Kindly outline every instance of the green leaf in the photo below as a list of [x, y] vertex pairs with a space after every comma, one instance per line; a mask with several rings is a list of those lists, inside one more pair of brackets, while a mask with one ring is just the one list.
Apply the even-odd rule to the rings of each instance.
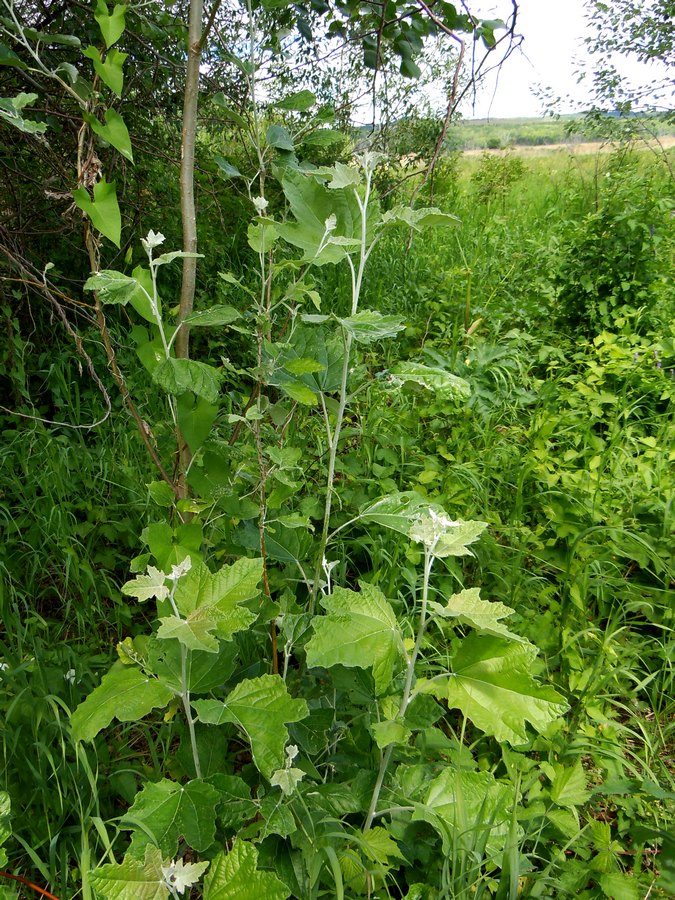
[[414, 491], [392, 493], [360, 508], [359, 519], [371, 521], [408, 536], [412, 525], [423, 514], [428, 514], [430, 510], [443, 515], [444, 511], [440, 505], [429, 502], [426, 498]]
[[107, 48], [111, 47], [121, 36], [125, 29], [125, 14], [128, 6], [116, 4], [112, 14], [108, 14], [108, 9], [105, 0], [98, 0], [96, 10], [94, 17], [98, 23]]
[[153, 261], [155, 267], [168, 264], [178, 259], [193, 258], [203, 258], [204, 255], [199, 253], [193, 252], [182, 251], [172, 251], [164, 253], [154, 258]]
[[567, 703], [552, 687], [538, 685], [530, 672], [538, 650], [532, 644], [507, 642], [499, 637], [472, 634], [464, 639], [453, 660], [453, 673], [430, 681], [419, 681], [417, 692], [429, 693], [448, 702], [451, 707], [458, 708], [483, 731], [501, 741], [517, 745], [525, 743], [528, 739], [526, 722], [530, 722], [535, 729], [541, 732], [567, 709]]
[[315, 359], [307, 358], [297, 358], [289, 361], [284, 364], [285, 370], [296, 376], [323, 371], [325, 367], [322, 363]]
[[433, 824], [442, 836], [445, 850], [450, 846], [470, 852], [475, 848], [484, 844], [488, 855], [495, 855], [504, 848], [509, 831], [514, 801], [514, 789], [509, 785], [498, 783], [490, 772], [474, 772], [461, 770], [448, 766], [430, 783], [423, 807], [419, 806], [413, 815], [414, 820], [422, 819]]
[[224, 610], [228, 606], [233, 608], [238, 604], [256, 597], [263, 570], [263, 561], [259, 559], [242, 558], [229, 566], [224, 566], [215, 573], [211, 573], [207, 566], [202, 563], [194, 564], [178, 583], [175, 594], [175, 602], [181, 614], [187, 616], [197, 609], [205, 607], [217, 606]]
[[[302, 325], [296, 328], [290, 343], [279, 348], [275, 345], [266, 345], [266, 359], [273, 365], [273, 371], [268, 380], [270, 384], [286, 389], [290, 384], [306, 386], [316, 395], [310, 400], [309, 395], [303, 392], [297, 399], [308, 404], [316, 402], [316, 396], [319, 392], [333, 392], [339, 388], [344, 354], [344, 342], [341, 335], [335, 330]], [[315, 360], [321, 366], [314, 371], [294, 374], [293, 369], [299, 360]]]
[[247, 123], [245, 119], [228, 105], [224, 94], [221, 90], [211, 97], [213, 103], [221, 109], [227, 119], [242, 128], [247, 128]]
[[139, 669], [116, 662], [109, 672], [103, 676], [101, 683], [77, 708], [70, 717], [74, 741], [90, 741], [114, 719], [124, 722], [139, 720], [155, 708], [166, 706], [174, 695], [172, 691], [157, 680], [145, 674]]
[[179, 395], [190, 391], [210, 403], [216, 403], [219, 397], [223, 374], [210, 365], [189, 359], [181, 359], [169, 358], [162, 361], [152, 373], [152, 379], [170, 394]]
[[98, 867], [91, 875], [91, 883], [97, 894], [110, 900], [166, 900], [170, 894], [162, 870], [163, 863], [161, 851], [155, 846], [147, 845], [144, 861], [132, 858], [129, 853], [122, 864], [109, 864]]
[[12, 835], [12, 831], [10, 822], [11, 802], [9, 794], [5, 791], [0, 791], [0, 846], [6, 842]]
[[89, 277], [82, 288], [86, 291], [93, 291], [97, 293], [100, 301], [107, 304], [126, 304], [136, 295], [140, 288], [139, 283], [135, 277], [128, 276], [116, 270], [102, 270]]
[[169, 595], [169, 590], [166, 584], [166, 574], [152, 565], [148, 566], [147, 574], [139, 574], [133, 579], [125, 583], [122, 588], [122, 592], [127, 595], [137, 598], [141, 603], [153, 598], [160, 600], [166, 599]]
[[361, 180], [361, 176], [358, 170], [337, 161], [330, 171], [331, 175], [331, 179], [327, 186], [329, 189], [334, 190], [358, 186]]
[[264, 675], [257, 678], [242, 680], [228, 696], [225, 702], [213, 700], [198, 700], [193, 703], [201, 722], [218, 725], [228, 722], [235, 724], [246, 733], [250, 742], [253, 759], [260, 772], [268, 778], [278, 769], [284, 766], [285, 759], [284, 748], [288, 739], [286, 723], [299, 721], [309, 714], [305, 700], [291, 698], [284, 682], [278, 675]]
[[36, 122], [24, 119], [22, 115], [22, 110], [27, 106], [31, 105], [38, 98], [38, 94], [31, 94], [21, 93], [12, 98], [0, 98], [0, 121], [3, 119], [24, 133], [44, 133], [47, 129], [47, 124], [44, 122]]
[[256, 618], [255, 613], [237, 604], [254, 597], [258, 593], [257, 586], [262, 574], [261, 560], [241, 559], [231, 566], [222, 568], [214, 575], [203, 562], [193, 566], [179, 581], [175, 594], [176, 606], [184, 618], [169, 616], [161, 618], [157, 635], [159, 639], [176, 639], [189, 649], [215, 653], [219, 650], [218, 638], [230, 641], [234, 633], [248, 627]]
[[360, 582], [361, 593], [338, 587], [320, 602], [327, 612], [325, 616], [315, 618], [312, 624], [314, 634], [306, 646], [307, 664], [310, 668], [320, 666], [327, 668], [339, 664], [349, 667], [372, 668], [377, 695], [383, 694], [390, 685], [396, 660], [403, 655], [403, 639], [397, 619], [389, 602], [379, 589], [365, 582]]
[[121, 97], [123, 89], [124, 76], [123, 71], [123, 65], [128, 55], [113, 48], [107, 52], [105, 59], [102, 59], [100, 52], [95, 46], [89, 46], [83, 53], [84, 56], [92, 60], [96, 72], [104, 83], [118, 96]]
[[308, 134], [303, 140], [303, 144], [310, 146], [327, 147], [331, 145], [348, 141], [349, 137], [343, 132], [334, 129], [326, 128], [322, 128]]
[[285, 393], [292, 399], [304, 405], [314, 405], [318, 403], [318, 396], [312, 389], [301, 383], [297, 382], [289, 382], [280, 384]]
[[55, 73], [59, 75], [64, 74], [68, 77], [68, 79], [73, 87], [79, 81], [80, 77], [78, 70], [73, 64], [65, 62], [61, 62], [55, 70]]
[[278, 238], [278, 233], [275, 224], [272, 220], [263, 220], [258, 223], [249, 225], [247, 233], [248, 241], [249, 246], [257, 253], [266, 253], [271, 249]]
[[146, 483], [150, 497], [156, 504], [162, 508], [168, 509], [172, 508], [176, 500], [175, 492], [168, 483], [164, 481], [155, 481], [150, 483]]
[[446, 606], [431, 601], [428, 608], [441, 618], [456, 618], [461, 624], [467, 624], [480, 631], [513, 640], [520, 641], [525, 640], [512, 632], [499, 620], [512, 614], [514, 610], [499, 602], [491, 602], [480, 599], [480, 590], [476, 588], [464, 590], [450, 597]]
[[161, 617], [157, 637], [162, 640], [175, 639], [188, 649], [194, 651], [200, 650], [216, 654], [219, 649], [219, 643], [213, 633], [225, 640], [231, 640], [234, 633], [245, 629], [255, 621], [256, 614], [245, 608], [232, 608], [226, 605], [222, 609], [217, 603], [209, 606], [203, 606], [194, 611], [185, 619], [174, 616]]
[[459, 226], [460, 220], [455, 216], [435, 208], [426, 208], [414, 209], [408, 206], [398, 206], [383, 213], [381, 220], [383, 226], [401, 224], [420, 232], [429, 227], [440, 226]]
[[418, 79], [421, 75], [421, 68], [410, 58], [404, 58], [401, 59], [400, 68], [400, 74], [407, 78]]
[[213, 843], [215, 835], [216, 806], [220, 798], [219, 792], [209, 783], [197, 779], [184, 784], [164, 779], [156, 783], [148, 782], [136, 796], [132, 805], [122, 817], [122, 826], [135, 829], [132, 841], [132, 852], [139, 857], [144, 856], [147, 845], [154, 844], [161, 850], [164, 857], [174, 857], [178, 848], [179, 840], [182, 836], [189, 846], [196, 851], [204, 851]]
[[258, 851], [252, 844], [236, 839], [231, 851], [226, 854], [221, 852], [213, 860], [204, 882], [204, 900], [286, 900], [292, 893], [273, 873], [257, 870]]
[[472, 551], [468, 549], [468, 545], [474, 543], [480, 536], [487, 526], [485, 522], [473, 521], [452, 521], [444, 514], [440, 515], [431, 509], [428, 513], [423, 513], [412, 525], [409, 532], [410, 539], [423, 543], [435, 557], [444, 558], [451, 556], [473, 556]]
[[364, 851], [366, 855], [371, 861], [383, 866], [389, 865], [391, 859], [405, 860], [398, 845], [387, 830], [387, 829], [381, 826], [376, 826], [359, 836], [359, 845]]
[[[26, 63], [22, 61], [20, 57], [4, 43], [0, 42], [0, 65], [8, 65], [18, 69], [26, 69], [27, 67]], [[37, 94], [33, 96], [37, 99]]]
[[287, 110], [304, 112], [311, 108], [316, 102], [316, 97], [310, 90], [301, 90], [290, 95], [272, 104], [277, 108]]
[[[598, 879], [600, 886], [605, 897], [611, 900], [638, 900], [645, 895], [635, 876], [626, 873], [618, 872], [612, 872], [600, 875]], [[655, 885], [659, 886], [658, 880]]]
[[437, 394], [440, 399], [446, 399], [454, 401], [460, 401], [468, 399], [471, 394], [470, 386], [465, 380], [454, 375], [441, 368], [431, 367], [412, 361], [405, 361], [397, 364], [392, 368], [391, 373], [396, 379], [405, 382], [413, 382]]
[[344, 329], [359, 343], [368, 344], [381, 339], [393, 337], [405, 328], [400, 316], [384, 315], [378, 311], [370, 310], [362, 310], [347, 318], [338, 320]]
[[203, 444], [210, 433], [214, 422], [219, 410], [219, 406], [208, 402], [202, 398], [187, 393], [178, 397], [176, 406], [177, 418], [181, 432], [192, 453], [195, 454]]
[[242, 318], [241, 313], [232, 306], [221, 305], [217, 305], [205, 310], [194, 312], [183, 319], [183, 324], [188, 324], [192, 327], [207, 327], [228, 325], [232, 322]]
[[572, 807], [581, 806], [587, 802], [590, 796], [587, 786], [586, 776], [580, 758], [574, 766], [554, 765], [554, 776], [552, 780], [551, 797], [553, 802], [562, 807]]
[[289, 133], [284, 127], [277, 125], [270, 125], [266, 134], [266, 141], [268, 145], [277, 149], [292, 152], [294, 149], [293, 141]]
[[93, 201], [85, 187], [81, 187], [72, 192], [75, 203], [90, 219], [94, 227], [119, 248], [121, 236], [121, 217], [116, 194], [116, 186], [115, 182], [108, 183], [103, 177], [93, 188]]
[[408, 745], [412, 732], [409, 728], [400, 721], [394, 720], [386, 720], [371, 725], [372, 732], [378, 747], [382, 749], [391, 744]]
[[362, 221], [360, 209], [353, 189], [345, 190], [330, 190], [313, 178], [299, 172], [287, 171], [284, 175], [282, 185], [295, 222], [277, 223], [277, 229], [282, 238], [291, 244], [303, 250], [303, 261], [321, 265], [338, 262], [346, 256], [346, 249], [334, 242], [326, 243], [327, 230], [326, 223], [334, 216], [335, 226], [330, 232], [331, 237], [360, 238]]
[[221, 171], [229, 178], [243, 177], [242, 174], [238, 168], [220, 156], [214, 157], [214, 161]]

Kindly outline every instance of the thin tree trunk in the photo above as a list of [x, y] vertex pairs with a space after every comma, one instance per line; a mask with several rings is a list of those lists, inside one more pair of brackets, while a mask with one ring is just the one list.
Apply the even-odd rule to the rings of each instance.
[[[188, 56], [183, 111], [181, 150], [180, 188], [183, 235], [183, 252], [193, 253], [197, 252], [197, 229], [194, 193], [194, 174], [199, 88], [199, 72], [202, 49], [202, 32], [203, 0], [191, 0], [189, 8], [188, 35]], [[183, 261], [182, 282], [178, 320], [179, 324], [193, 311], [196, 281], [196, 257], [185, 257]], [[181, 496], [187, 496], [186, 474], [191, 462], [191, 453], [179, 427], [176, 434], [178, 447], [178, 474], [177, 483]], [[189, 355], [189, 326], [182, 325], [175, 341], [176, 357], [187, 359]]]

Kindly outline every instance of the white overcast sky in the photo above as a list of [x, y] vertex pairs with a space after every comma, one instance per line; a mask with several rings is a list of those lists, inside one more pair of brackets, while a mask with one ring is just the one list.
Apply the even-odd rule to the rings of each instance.
[[[497, 79], [493, 77], [480, 89], [474, 105], [470, 102], [464, 104], [460, 110], [466, 118], [538, 116], [543, 113], [543, 104], [532, 92], [538, 85], [562, 100], [556, 111], [563, 113], [576, 111], [574, 101], [583, 106], [586, 96], [584, 83], [578, 84], [577, 72], [589, 58], [584, 46], [584, 39], [589, 33], [584, 14], [585, 0], [520, 0], [517, 31], [524, 36], [523, 45], [505, 63]], [[619, 71], [643, 79], [646, 67], [621, 60]], [[503, 1], [486, 10], [488, 15], [503, 13], [509, 7]]]

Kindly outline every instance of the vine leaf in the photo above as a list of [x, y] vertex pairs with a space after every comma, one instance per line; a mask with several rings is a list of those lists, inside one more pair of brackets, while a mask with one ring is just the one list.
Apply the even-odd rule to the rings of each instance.
[[204, 781], [196, 779], [184, 785], [165, 779], [156, 783], [148, 782], [136, 796], [132, 805], [123, 817], [122, 825], [135, 828], [130, 849], [135, 857], [142, 858], [148, 846], [153, 843], [160, 849], [164, 857], [174, 857], [178, 848], [179, 840], [182, 836], [190, 847], [199, 852], [207, 849], [214, 842], [216, 809], [221, 795], [216, 788]]
[[379, 589], [365, 582], [360, 582], [361, 593], [339, 587], [321, 601], [327, 612], [326, 616], [316, 618], [312, 624], [315, 633], [306, 645], [308, 667], [322, 666], [327, 668], [339, 664], [349, 667], [372, 668], [377, 695], [383, 694], [391, 682], [396, 659], [403, 654], [403, 639], [396, 616], [389, 602]]
[[285, 759], [284, 748], [288, 738], [287, 723], [300, 721], [308, 715], [308, 707], [304, 700], [291, 698], [284, 682], [278, 675], [265, 675], [241, 681], [228, 696], [225, 702], [213, 700], [196, 700], [193, 705], [203, 723], [219, 725], [228, 722], [235, 724], [245, 732], [250, 742], [253, 759], [258, 769], [265, 777], [270, 778], [274, 771], [284, 766]]
[[80, 187], [73, 191], [74, 202], [90, 219], [94, 227], [119, 248], [121, 237], [121, 216], [117, 199], [115, 182], [108, 182], [103, 178], [93, 186], [93, 201], [85, 187]]
[[93, 46], [89, 46], [83, 53], [84, 56], [92, 60], [96, 72], [104, 83], [120, 98], [122, 94], [124, 77], [123, 70], [123, 65], [128, 55], [119, 51], [114, 48], [108, 51], [104, 59], [102, 58], [99, 50]]
[[103, 0], [98, 0], [96, 10], [94, 17], [99, 25], [100, 30], [106, 45], [106, 48], [110, 48], [121, 36], [125, 29], [125, 14], [127, 10], [127, 5], [115, 4], [112, 15], [108, 13], [107, 3]]
[[71, 717], [73, 736], [76, 741], [84, 741], [91, 740], [114, 719], [124, 722], [137, 720], [148, 714], [152, 709], [166, 706], [175, 694], [170, 689], [157, 680], [143, 673], [140, 669], [117, 662], [102, 679], [101, 684], [76, 708]]
[[429, 603], [429, 608], [436, 616], [444, 618], [456, 618], [461, 624], [467, 624], [481, 632], [486, 633], [521, 642], [526, 640], [512, 632], [499, 620], [512, 614], [515, 610], [499, 602], [488, 601], [480, 599], [480, 590], [476, 588], [471, 588], [452, 595], [445, 606], [435, 602]]
[[204, 882], [204, 900], [287, 900], [291, 893], [284, 883], [278, 879], [274, 873], [257, 870], [258, 851], [252, 844], [236, 839], [231, 851], [226, 854], [221, 852], [213, 860]]
[[133, 163], [133, 155], [130, 137], [127, 127], [122, 117], [114, 109], [106, 109], [105, 114], [105, 124], [101, 123], [95, 116], [83, 112], [83, 116], [94, 132], [114, 147], [127, 159]]
[[431, 694], [460, 710], [488, 735], [515, 745], [523, 745], [528, 739], [525, 721], [530, 723], [540, 732], [568, 708], [563, 697], [550, 687], [538, 685], [530, 671], [538, 649], [529, 643], [512, 643], [499, 637], [472, 633], [462, 643], [453, 660], [454, 673], [431, 680], [418, 682], [417, 692]]
[[109, 864], [101, 866], [92, 873], [91, 882], [96, 892], [109, 900], [166, 900], [169, 893], [162, 869], [163, 860], [160, 849], [150, 844], [146, 850], [144, 860], [135, 859], [128, 854], [122, 864]]

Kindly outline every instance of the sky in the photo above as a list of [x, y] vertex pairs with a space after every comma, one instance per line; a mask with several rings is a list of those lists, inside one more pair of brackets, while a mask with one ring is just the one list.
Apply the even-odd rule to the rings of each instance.
[[[578, 70], [591, 59], [584, 48], [584, 37], [589, 33], [584, 14], [584, 0], [519, 0], [518, 30], [524, 37], [522, 48], [516, 51], [505, 63], [497, 79], [493, 77], [481, 88], [473, 106], [471, 102], [464, 103], [460, 110], [466, 118], [501, 118], [543, 115], [543, 102], [532, 92], [538, 85], [562, 100], [555, 110], [561, 113], [577, 111], [587, 98], [584, 82], [578, 83]], [[621, 72], [644, 79], [645, 66], [621, 60]], [[486, 9], [487, 14], [503, 14], [511, 5], [503, 1]]]

